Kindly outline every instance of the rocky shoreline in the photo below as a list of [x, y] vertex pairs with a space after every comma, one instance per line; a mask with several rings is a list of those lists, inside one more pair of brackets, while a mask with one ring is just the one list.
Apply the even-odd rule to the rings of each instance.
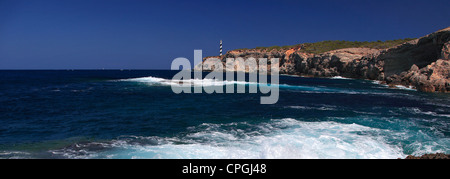
[[[413, 88], [425, 92], [450, 92], [450, 27], [448, 27], [420, 38], [392, 47], [385, 49], [359, 48], [350, 48], [334, 50], [318, 54], [308, 53], [301, 50], [301, 45], [287, 49], [254, 49], [232, 50], [221, 56], [207, 57], [203, 59], [203, 63], [195, 66], [194, 70], [209, 68], [219, 65], [217, 61], [213, 62], [206, 60], [212, 58], [219, 59], [225, 68], [227, 58], [242, 58], [246, 59], [251, 58], [279, 58], [280, 74], [295, 75], [317, 77], [329, 77], [340, 76], [348, 78], [360, 79], [377, 80], [392, 87], [399, 85]], [[246, 68], [234, 67], [234, 71], [245, 68], [244, 72], [251, 73], [250, 68]], [[268, 71], [270, 66], [275, 64], [268, 64]]]
[[427, 154], [420, 156], [414, 156], [410, 155], [405, 158], [406, 159], [450, 159], [450, 154], [438, 153], [434, 154]]

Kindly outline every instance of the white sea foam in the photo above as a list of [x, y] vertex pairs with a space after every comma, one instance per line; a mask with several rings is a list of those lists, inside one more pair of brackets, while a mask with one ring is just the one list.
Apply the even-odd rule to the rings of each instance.
[[435, 112], [431, 111], [422, 111], [421, 109], [417, 108], [407, 108], [405, 109], [409, 112], [412, 112], [416, 114], [428, 115], [432, 116], [441, 117], [446, 117], [450, 118], [450, 114], [439, 114]]
[[145, 83], [149, 85], [161, 85], [168, 86], [182, 84], [189, 84], [194, 87], [207, 86], [221, 86], [237, 84], [238, 85], [244, 85], [255, 84], [253, 85], [259, 84], [255, 82], [235, 81], [220, 80], [212, 79], [199, 79], [179, 80], [165, 79], [163, 78], [153, 77], [149, 76], [151, 77], [146, 77], [118, 80], [121, 81], [138, 82]]
[[348, 78], [340, 76], [335, 76], [330, 78], [331, 79], [343, 79], [348, 80], [352, 78]]
[[376, 80], [372, 81], [373, 84], [377, 84], [380, 85], [381, 83], [381, 81]]
[[413, 86], [407, 86], [399, 85], [394, 86], [398, 89], [406, 90], [417, 91], [416, 88], [415, 90]]
[[[209, 86], [214, 86], [237, 85], [260, 85], [265, 83], [250, 82], [242, 81], [225, 81], [227, 80], [222, 81], [214, 79], [200, 79], [178, 80], [166, 79], [162, 78], [149, 76], [150, 77], [144, 77], [127, 79], [119, 80], [117, 81], [137, 82], [146, 84], [150, 85], [163, 86], [168, 86], [182, 84], [190, 84], [194, 87]], [[278, 84], [268, 84], [269, 87], [277, 87], [282, 89], [293, 90], [297, 92], [306, 93], [328, 93], [332, 94], [336, 93], [339, 94], [366, 95], [364, 94], [373, 95], [406, 95], [408, 94], [395, 93], [375, 92], [356, 90], [337, 88], [332, 88], [320, 86], [304, 86], [300, 85]]]
[[[413, 91], [417, 91], [414, 86], [407, 86], [399, 85], [395, 85], [395, 89], [408, 90]], [[387, 88], [390, 86], [386, 84], [382, 84], [382, 82], [380, 81], [375, 81], [377, 80], [371, 82], [374, 84], [376, 84], [382, 86], [383, 88]]]
[[[70, 158], [181, 158], [195, 159], [210, 158], [226, 159], [231, 158], [235, 159], [244, 158], [256, 159], [289, 158], [402, 158], [406, 156], [405, 152], [416, 155], [439, 152], [449, 152], [450, 139], [446, 138], [434, 139], [428, 132], [418, 131], [409, 131], [408, 126], [415, 128], [415, 123], [411, 121], [405, 121], [393, 118], [393, 122], [405, 126], [405, 130], [394, 131], [369, 127], [357, 124], [345, 124], [337, 122], [324, 121], [320, 122], [306, 122], [288, 118], [283, 119], [276, 119], [256, 124], [245, 122], [236, 122], [220, 124], [206, 123], [196, 126], [188, 127], [185, 134], [173, 137], [142, 137], [136, 136], [122, 137], [101, 145], [85, 144], [62, 150], [52, 151], [54, 155], [59, 155]], [[416, 141], [412, 143], [394, 142], [394, 141]], [[98, 150], [100, 146], [108, 150]]]
[[31, 154], [27, 152], [17, 151], [0, 151], [0, 159], [18, 159], [29, 158], [27, 157], [31, 155]]
[[387, 84], [383, 84], [382, 81], [375, 80], [370, 82], [373, 84], [376, 84], [381, 86], [385, 88], [389, 87]]
[[284, 74], [280, 74], [280, 76], [285, 76], [299, 78], [297, 77], [302, 77], [298, 75], [296, 75]]
[[[359, 133], [369, 132], [376, 133], [383, 132], [382, 130], [367, 127], [355, 124], [344, 124], [333, 122], [304, 122], [289, 118], [273, 120], [256, 125], [252, 125], [245, 123], [223, 124], [203, 124], [193, 129], [203, 129], [183, 137], [171, 138], [163, 138], [164, 144], [156, 145], [135, 145], [127, 143], [116, 142], [116, 149], [111, 151], [96, 154], [90, 157], [128, 158], [241, 158], [261, 159], [270, 158], [377, 158], [392, 158], [405, 157], [402, 151], [399, 147], [387, 144], [382, 137], [374, 135], [364, 135]], [[245, 127], [259, 129], [250, 131], [243, 129], [234, 128], [234, 125], [249, 125]]]

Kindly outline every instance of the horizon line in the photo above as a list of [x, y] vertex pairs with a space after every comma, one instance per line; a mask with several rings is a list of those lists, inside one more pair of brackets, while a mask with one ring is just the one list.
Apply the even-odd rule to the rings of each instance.
[[170, 68], [168, 69], [130, 69], [110, 69], [87, 69], [89, 68], [83, 69], [47, 69], [41, 68], [43, 69], [0, 69], [0, 71], [34, 71], [68, 71], [80, 71], [87, 70], [85, 71], [92, 70], [96, 70], [103, 71], [101, 70], [108, 71], [114, 71], [118, 70], [119, 71], [142, 70], [171, 70]]

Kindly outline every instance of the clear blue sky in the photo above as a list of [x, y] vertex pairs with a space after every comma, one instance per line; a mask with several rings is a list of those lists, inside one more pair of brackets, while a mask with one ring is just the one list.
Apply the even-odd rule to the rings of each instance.
[[218, 55], [218, 40], [224, 40], [224, 51], [240, 48], [253, 48], [258, 46], [289, 45], [327, 40], [370, 41], [420, 37], [440, 29], [450, 26], [450, 0], [376, 0], [317, 0], [313, 1], [275, 0], [270, 1], [266, 0], [249, 1], [241, 0], [210, 0], [206, 1], [144, 0], [0, 0], [0, 69], [169, 69], [172, 60], [178, 57], [185, 57], [193, 61], [193, 49], [203, 49], [203, 56]]

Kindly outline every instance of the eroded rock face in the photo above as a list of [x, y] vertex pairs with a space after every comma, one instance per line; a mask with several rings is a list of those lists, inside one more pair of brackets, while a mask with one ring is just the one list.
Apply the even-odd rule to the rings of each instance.
[[[398, 85], [410, 85], [416, 87], [419, 91], [430, 92], [450, 92], [450, 62], [449, 58], [450, 50], [450, 27], [416, 40], [418, 42], [413, 44], [416, 49], [410, 51], [420, 51], [425, 55], [421, 55], [423, 60], [418, 59], [420, 56], [414, 57], [409, 57], [409, 59], [396, 59], [404, 65], [401, 66], [393, 66], [392, 64], [386, 65], [386, 68], [394, 69], [395, 68], [400, 69], [407, 65], [411, 65], [409, 70], [405, 70], [400, 73], [395, 73], [386, 78], [386, 82], [389, 84]], [[425, 47], [422, 50], [420, 43], [421, 44]], [[411, 53], [413, 52], [406, 52]]]
[[[287, 74], [318, 77], [324, 77], [341, 76], [351, 78], [378, 80], [393, 86], [397, 85], [412, 86], [421, 91], [430, 92], [450, 92], [449, 72], [450, 68], [450, 27], [426, 36], [397, 46], [382, 50], [366, 48], [351, 48], [335, 50], [319, 54], [314, 54], [301, 52], [299, 47], [290, 49], [272, 50], [269, 51], [257, 49], [238, 50], [230, 51], [223, 56], [207, 57], [204, 60], [203, 67], [210, 67], [218, 64], [207, 61], [210, 58], [218, 58], [225, 69], [227, 58], [244, 58], [242, 59], [254, 58], [258, 62], [260, 58], [279, 58], [280, 74]], [[258, 67], [249, 67], [239, 63], [235, 68], [229, 68], [226, 70], [241, 71], [249, 73], [257, 72]], [[195, 69], [200, 69], [202, 65], [198, 64]]]
[[441, 59], [448, 60], [449, 60], [450, 56], [450, 42], [448, 42], [444, 44], [442, 49], [441, 52]]
[[[420, 68], [425, 67], [443, 56], [447, 56], [448, 59], [448, 42], [450, 41], [450, 28], [446, 28], [426, 36], [383, 51], [379, 56], [378, 55], [376, 61], [385, 61], [385, 67], [384, 72], [386, 76], [390, 76], [395, 74], [399, 74], [409, 69], [412, 65], [416, 65]], [[447, 48], [445, 51], [445, 46], [447, 46]]]
[[414, 65], [409, 70], [398, 75], [394, 77], [391, 83], [405, 85], [410, 85], [415, 86], [418, 90], [426, 92], [450, 92], [450, 61], [447, 60], [440, 59], [421, 69], [420, 70], [418, 66]]
[[331, 51], [320, 54], [309, 54], [297, 52], [293, 53], [289, 56], [289, 59], [285, 60], [281, 67], [280, 71], [283, 71], [288, 74], [295, 74], [311, 76], [320, 77], [342, 76], [344, 74], [348, 74], [345, 76], [350, 76], [358, 78], [362, 75], [355, 75], [354, 71], [361, 71], [361, 68], [366, 65], [367, 61], [365, 60], [359, 60], [364, 56], [379, 52], [375, 49], [363, 48], [349, 48], [347, 49], [343, 49]]

